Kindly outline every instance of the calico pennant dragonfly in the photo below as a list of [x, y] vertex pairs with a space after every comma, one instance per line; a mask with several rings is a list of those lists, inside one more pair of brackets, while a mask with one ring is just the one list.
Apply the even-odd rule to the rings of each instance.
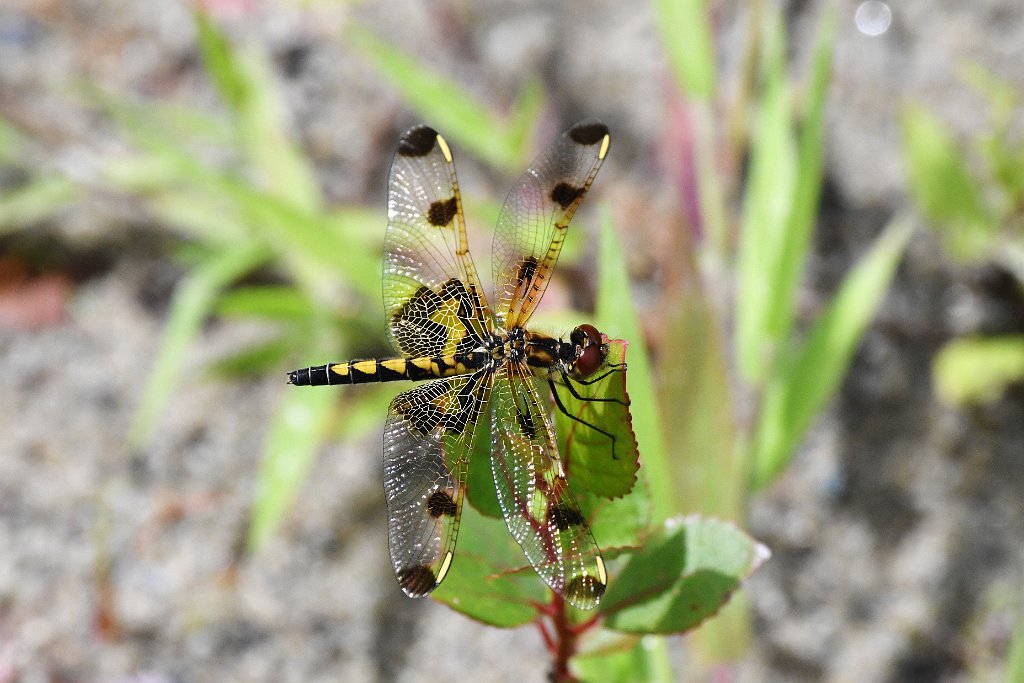
[[601, 552], [568, 486], [545, 391], [550, 387], [555, 405], [567, 415], [610, 438], [609, 456], [614, 458], [614, 436], [566, 412], [558, 391], [569, 391], [577, 400], [616, 400], [582, 397], [573, 384], [587, 385], [625, 367], [607, 365], [608, 340], [589, 324], [577, 326], [566, 341], [525, 328], [550, 280], [571, 219], [591, 185], [609, 149], [610, 137], [606, 125], [590, 120], [573, 126], [539, 156], [511, 190], [499, 215], [492, 247], [496, 308], [489, 306], [468, 247], [460, 192], [450, 148], [444, 138], [427, 125], [415, 126], [402, 135], [390, 170], [383, 289], [389, 338], [400, 357], [331, 363], [292, 371], [288, 380], [294, 385], [324, 385], [411, 380], [431, 380], [398, 395], [390, 405], [384, 435], [384, 474], [391, 560], [400, 585], [410, 597], [425, 596], [440, 584], [452, 566], [470, 459], [476, 438], [490, 438], [492, 474], [506, 525], [541, 578], [571, 605], [592, 609], [604, 593], [608, 579]]

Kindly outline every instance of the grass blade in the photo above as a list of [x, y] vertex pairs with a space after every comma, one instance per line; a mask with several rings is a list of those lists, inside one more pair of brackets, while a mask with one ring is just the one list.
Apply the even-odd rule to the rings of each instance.
[[779, 19], [775, 16], [775, 28], [767, 32], [765, 51], [765, 83], [751, 157], [750, 177], [744, 201], [741, 233], [739, 243], [736, 306], [736, 344], [737, 364], [742, 378], [758, 387], [765, 381], [774, 356], [782, 340], [769, 334], [769, 316], [776, 293], [773, 288], [779, 277], [786, 232], [797, 181], [797, 170], [793, 137], [790, 127], [789, 100], [785, 79], [784, 36]]
[[837, 389], [847, 369], [858, 342], [889, 285], [901, 258], [911, 230], [908, 219], [896, 219], [887, 226], [868, 251], [847, 275], [827, 308], [815, 323], [802, 346], [779, 362], [764, 393], [761, 413], [754, 444], [753, 485], [760, 488], [770, 482], [773, 476], [784, 468], [814, 418]]
[[43, 177], [34, 179], [28, 183], [4, 195], [0, 195], [0, 235], [13, 232], [41, 221], [53, 214], [74, 200], [79, 194], [78, 188], [68, 179], [61, 177]]
[[334, 392], [302, 389], [293, 389], [286, 392], [270, 427], [252, 508], [247, 540], [248, 552], [256, 552], [277, 527], [290, 506], [299, 488], [306, 478], [314, 457], [323, 443], [337, 397]]
[[414, 59], [360, 27], [352, 27], [345, 34], [352, 46], [374, 63], [391, 81], [411, 108], [435, 127], [445, 132], [480, 159], [505, 170], [514, 170], [523, 165], [528, 149], [526, 145], [528, 136], [523, 134], [524, 130], [533, 129], [540, 110], [539, 88], [533, 84], [524, 91], [512, 127], [507, 121], [496, 116], [491, 110], [458, 84], [437, 72], [427, 68]]
[[794, 194], [784, 232], [780, 236], [780, 251], [778, 267], [774, 273], [775, 281], [768, 299], [769, 308], [766, 323], [769, 337], [780, 342], [789, 338], [793, 327], [796, 293], [805, 267], [820, 196], [824, 151], [823, 136], [825, 103], [830, 74], [835, 25], [834, 12], [828, 11], [821, 24], [814, 60], [811, 81], [807, 96], [806, 109], [799, 140]]
[[270, 258], [270, 252], [261, 245], [253, 245], [246, 248], [221, 252], [195, 268], [187, 275], [174, 294], [160, 350], [154, 363], [141, 401], [129, 434], [129, 445], [139, 447], [147, 440], [168, 397], [181, 376], [187, 349], [192, 340], [198, 333], [204, 320], [211, 312], [217, 295], [225, 287]]
[[250, 162], [270, 191], [307, 210], [316, 210], [321, 204], [319, 187], [308, 159], [300, 153], [289, 137], [284, 121], [283, 100], [272, 77], [267, 55], [254, 47], [237, 48], [231, 44], [204, 12], [198, 10], [195, 14], [200, 49], [211, 78], [228, 105], [237, 114], [240, 139]]
[[997, 401], [1009, 384], [1024, 381], [1024, 336], [1001, 336], [1003, 337], [958, 339], [949, 343], [938, 352], [933, 365], [933, 379], [937, 393], [943, 400], [956, 405]]
[[943, 122], [920, 106], [906, 106], [901, 114], [904, 154], [908, 168], [911, 193], [925, 216], [939, 227], [941, 236], [953, 256], [965, 261], [982, 257], [990, 247], [994, 223], [987, 215], [979, 187], [968, 170], [961, 151]]
[[715, 56], [712, 39], [707, 0], [656, 0], [655, 5], [657, 21], [664, 46], [680, 88], [689, 97], [702, 100], [710, 100], [714, 96], [716, 80]]

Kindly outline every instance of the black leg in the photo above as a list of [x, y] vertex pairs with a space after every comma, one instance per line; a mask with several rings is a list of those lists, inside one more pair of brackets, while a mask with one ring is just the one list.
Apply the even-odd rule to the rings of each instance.
[[630, 403], [614, 398], [586, 397], [579, 394], [572, 385], [572, 382], [577, 382], [581, 384], [588, 385], [606, 377], [613, 372], [619, 371], [613, 369], [603, 375], [599, 378], [588, 381], [576, 380], [572, 380], [564, 370], [561, 374], [564, 386], [568, 389], [571, 395], [578, 400], [587, 402], [591, 401], [600, 402], [613, 402], [628, 407]]
[[[615, 442], [616, 440], [614, 435], [570, 413], [565, 407], [560, 398], [556, 389], [556, 385], [554, 381], [549, 379], [549, 383], [555, 403], [560, 412], [569, 418], [609, 438], [612, 443], [612, 458], [617, 459], [615, 452]], [[572, 392], [577, 399], [585, 401], [589, 399], [584, 399]]]

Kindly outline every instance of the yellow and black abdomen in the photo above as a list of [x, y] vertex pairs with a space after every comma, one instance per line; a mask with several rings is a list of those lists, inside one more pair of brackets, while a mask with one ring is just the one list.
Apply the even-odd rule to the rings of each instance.
[[484, 351], [471, 353], [442, 356], [413, 358], [407, 357], [380, 359], [356, 360], [310, 367], [288, 372], [289, 383], [300, 386], [311, 386], [370, 383], [405, 380], [418, 381], [440, 377], [446, 377], [470, 373], [482, 367], [489, 357]]

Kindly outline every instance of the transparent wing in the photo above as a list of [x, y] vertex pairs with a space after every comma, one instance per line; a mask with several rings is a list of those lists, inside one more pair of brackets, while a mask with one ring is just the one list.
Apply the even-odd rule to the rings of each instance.
[[473, 374], [435, 380], [398, 395], [390, 406], [384, 436], [384, 483], [388, 513], [389, 546], [394, 571], [403, 590], [412, 598], [428, 594], [443, 580], [451, 565], [457, 538], [469, 461], [480, 415], [487, 403], [491, 373], [481, 371]]
[[564, 470], [558, 455], [551, 422], [534, 385], [528, 368], [510, 364], [495, 374], [491, 406], [492, 466], [498, 498], [508, 529], [520, 545], [530, 563], [549, 586], [573, 605], [582, 609], [591, 609], [598, 603], [605, 590], [607, 578], [600, 551], [585, 519], [568, 488]]
[[405, 132], [401, 137], [390, 171], [388, 187], [388, 226], [385, 234], [384, 253], [383, 295], [391, 344], [401, 353], [412, 356], [447, 355], [471, 350], [476, 347], [485, 325], [488, 308], [468, 246], [458, 183], [451, 153], [444, 139], [428, 126], [420, 125]]
[[610, 139], [607, 126], [595, 121], [585, 121], [577, 124], [561, 135], [549, 149], [539, 156], [511, 190], [499, 215], [493, 245], [493, 270], [496, 298], [495, 313], [498, 325], [507, 329], [525, 324], [543, 295], [558, 257], [569, 223], [597, 173], [608, 150]]

